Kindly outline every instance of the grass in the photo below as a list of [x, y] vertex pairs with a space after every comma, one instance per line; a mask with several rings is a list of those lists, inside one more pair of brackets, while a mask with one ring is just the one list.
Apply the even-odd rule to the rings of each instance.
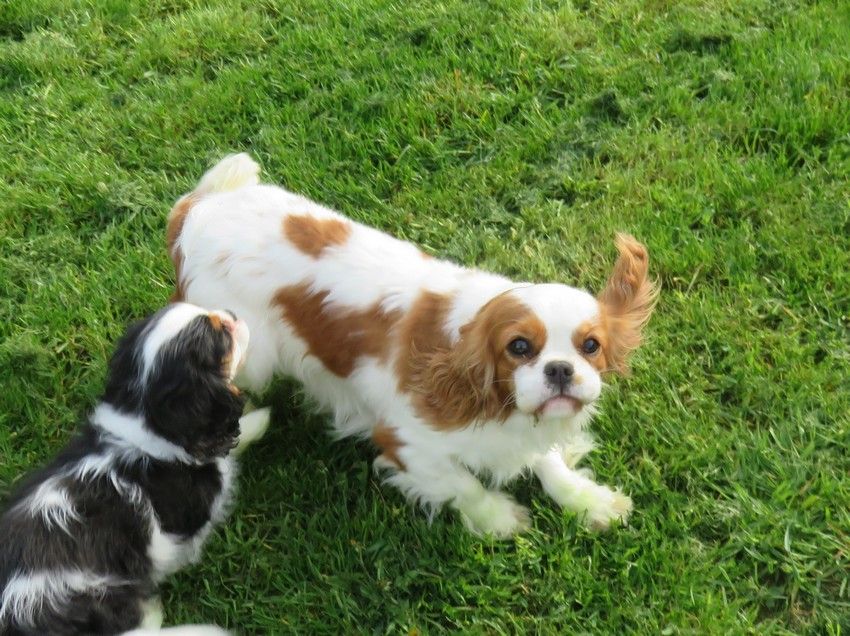
[[850, 630], [850, 67], [850, 3], [791, 0], [609, 0], [394, 3], [359, 0], [11, 0], [0, 5], [0, 492], [60, 447], [99, 394], [111, 345], [127, 323], [166, 302], [173, 278], [163, 245], [165, 217], [172, 201], [224, 152], [249, 150], [270, 178], [450, 259], [527, 279], [556, 280], [598, 289], [613, 260], [612, 234], [629, 230], [647, 243], [665, 291], [631, 378], [614, 381], [595, 426], [601, 445], [589, 462], [603, 481], [623, 485], [638, 509], [629, 527], [602, 535], [588, 533], [556, 508], [530, 480], [516, 485], [516, 496], [533, 507], [535, 526], [529, 533], [504, 543], [472, 538], [448, 512], [431, 523], [373, 477], [368, 446], [330, 442], [323, 423], [287, 383], [270, 389], [276, 425], [244, 463], [240, 502], [229, 524], [214, 535], [202, 563], [170, 579], [163, 590], [167, 622], [217, 622], [247, 633], [442, 633], [849, 634]]

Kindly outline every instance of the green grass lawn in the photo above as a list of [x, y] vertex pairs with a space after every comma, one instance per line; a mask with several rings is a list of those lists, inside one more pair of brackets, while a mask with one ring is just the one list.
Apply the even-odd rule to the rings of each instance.
[[0, 494], [61, 446], [101, 391], [107, 357], [126, 323], [163, 305], [172, 290], [172, 271], [164, 249], [165, 218], [171, 203], [225, 152], [247, 150], [261, 162], [265, 177], [338, 208], [352, 217], [423, 245], [432, 254], [517, 277], [599, 288], [614, 260], [614, 231], [629, 231], [648, 244], [664, 291], [630, 378], [613, 380], [594, 428], [601, 444], [589, 463], [602, 481], [622, 485], [637, 505], [630, 526], [597, 536], [582, 529], [573, 515], [558, 511], [532, 480], [517, 483], [514, 494], [534, 509], [534, 530], [505, 543], [474, 538], [447, 512], [431, 523], [371, 473], [372, 449], [349, 442], [333, 443], [293, 385], [276, 384], [266, 397], [274, 406], [274, 428], [244, 460], [240, 501], [229, 523], [213, 536], [202, 563], [170, 579], [163, 593], [167, 622], [218, 622], [246, 634], [439, 633], [850, 634], [850, 3], [837, 0], [637, 0], [382, 2], [363, 0], [6, 0], [0, 8]]

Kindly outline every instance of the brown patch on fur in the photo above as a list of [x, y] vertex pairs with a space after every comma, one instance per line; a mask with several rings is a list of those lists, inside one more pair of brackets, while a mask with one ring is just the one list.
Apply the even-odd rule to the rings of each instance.
[[347, 377], [353, 370], [358, 359], [365, 356], [386, 360], [390, 350], [393, 329], [401, 316], [401, 312], [397, 310], [385, 312], [377, 302], [365, 310], [324, 306], [328, 291], [312, 292], [307, 282], [279, 289], [273, 298], [273, 303], [280, 306], [285, 319], [308, 345], [309, 354], [318, 357], [328, 370], [340, 377]]
[[640, 345], [643, 328], [648, 321], [657, 302], [660, 289], [658, 282], [648, 280], [649, 256], [646, 247], [628, 234], [617, 234], [616, 241], [619, 256], [611, 276], [598, 298], [600, 304], [599, 331], [594, 332], [596, 336], [603, 335], [599, 340], [604, 352], [605, 370], [624, 374], [628, 373], [628, 358], [631, 352]]
[[[220, 367], [223, 376], [228, 377], [230, 373], [230, 369], [233, 357], [234, 349], [236, 345], [236, 339], [231, 334], [230, 338], [231, 340], [230, 347], [222, 358]], [[216, 331], [221, 331], [224, 327], [220, 316], [211, 313], [206, 316], [212, 328]], [[240, 391], [231, 382], [228, 387], [232, 394], [239, 395]]]
[[[232, 347], [225, 355], [222, 359], [221, 369], [224, 376], [229, 378], [230, 370], [233, 356]], [[236, 391], [231, 391], [238, 395], [238, 390]]]
[[191, 193], [180, 198], [172, 209], [169, 215], [166, 232], [166, 242], [169, 252], [172, 252], [175, 244], [182, 231], [187, 215], [198, 201], [198, 197], [195, 193]]
[[[612, 370], [607, 356], [608, 348], [608, 344], [607, 331], [604, 327], [601, 319], [597, 321], [586, 321], [577, 327], [572, 336], [572, 343], [581, 355], [600, 373], [604, 373]], [[592, 337], [597, 340], [600, 345], [597, 351], [592, 354], [587, 354], [582, 351], [582, 345], [587, 339]]]
[[450, 340], [443, 327], [447, 318], [451, 300], [448, 296], [430, 292], [423, 292], [415, 302], [399, 327], [399, 340], [401, 348], [396, 365], [396, 371], [399, 378], [399, 389], [406, 390], [413, 386], [424, 371], [430, 356], [440, 350], [450, 348]]
[[406, 470], [406, 466], [399, 456], [397, 451], [404, 445], [397, 437], [394, 429], [389, 427], [383, 422], [379, 422], [372, 432], [372, 439], [374, 444], [383, 451], [381, 457], [392, 463], [401, 470]]
[[[414, 405], [419, 415], [439, 429], [460, 428], [480, 420], [506, 419], [514, 409], [513, 370], [529, 361], [545, 346], [547, 335], [544, 324], [527, 306], [509, 294], [501, 294], [486, 304], [471, 321], [460, 329], [460, 340], [452, 345], [443, 327], [452, 301], [449, 297], [425, 292], [417, 301], [400, 328], [401, 349], [397, 367], [400, 389], [412, 393]], [[532, 343], [534, 354], [527, 359], [518, 358], [509, 354], [506, 349], [512, 339], [522, 336]]]
[[182, 277], [182, 268], [184, 257], [181, 250], [176, 245], [177, 240], [182, 232], [187, 215], [198, 201], [198, 196], [193, 192], [180, 198], [170, 212], [167, 223], [166, 234], [166, 246], [175, 270], [175, 276], [176, 288], [170, 299], [171, 302], [177, 302], [184, 299], [185, 293]]
[[[173, 303], [182, 302], [185, 298], [185, 290], [180, 278], [181, 275], [180, 270], [180, 265], [175, 264], [176, 278], [175, 290], [174, 291], [169, 298], [169, 303]], [[182, 266], [182, 254], [180, 254], [180, 262]]]
[[307, 215], [288, 215], [283, 222], [283, 232], [287, 239], [291, 242], [302, 252], [314, 258], [318, 258], [324, 250], [330, 247], [345, 244], [351, 232], [351, 225], [347, 222], [332, 218], [322, 219]]

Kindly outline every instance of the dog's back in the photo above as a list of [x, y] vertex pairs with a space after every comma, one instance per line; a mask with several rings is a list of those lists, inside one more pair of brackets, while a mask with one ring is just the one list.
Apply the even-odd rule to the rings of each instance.
[[15, 492], [0, 520], [0, 587], [2, 594], [0, 608], [1, 633], [51, 634], [118, 633], [139, 624], [141, 620], [141, 600], [151, 593], [149, 562], [146, 553], [150, 531], [148, 522], [134, 504], [116, 490], [117, 476], [111, 472], [87, 472], [86, 466], [93, 467], [101, 461], [99, 438], [92, 427], [87, 427], [53, 462], [27, 479]]

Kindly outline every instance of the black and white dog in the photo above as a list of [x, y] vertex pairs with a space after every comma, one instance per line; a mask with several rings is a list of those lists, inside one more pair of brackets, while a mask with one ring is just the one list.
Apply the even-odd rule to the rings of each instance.
[[[130, 328], [119, 343], [110, 364], [105, 395], [81, 431], [50, 464], [27, 479], [13, 495], [0, 520], [0, 635], [159, 633], [162, 616], [157, 595], [157, 582], [197, 558], [212, 527], [224, 517], [233, 489], [235, 464], [231, 453], [262, 435], [268, 423], [268, 411], [256, 411], [240, 419], [244, 402], [231, 380], [243, 361], [249, 338], [247, 326], [227, 311], [210, 311], [183, 303], [171, 305]], [[219, 628], [196, 626], [161, 630], [173, 634], [222, 634]]]

